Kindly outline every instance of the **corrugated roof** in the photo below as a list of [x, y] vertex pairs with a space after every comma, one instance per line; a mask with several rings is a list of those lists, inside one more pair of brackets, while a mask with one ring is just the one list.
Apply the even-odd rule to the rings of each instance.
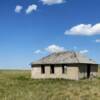
[[71, 64], [76, 63], [82, 63], [91, 64], [95, 64], [97, 63], [93, 60], [89, 58], [85, 55], [78, 52], [68, 51], [64, 52], [54, 53], [52, 54], [47, 56], [42, 58], [42, 59], [32, 62], [32, 65], [37, 64], [70, 64], [73, 63]]

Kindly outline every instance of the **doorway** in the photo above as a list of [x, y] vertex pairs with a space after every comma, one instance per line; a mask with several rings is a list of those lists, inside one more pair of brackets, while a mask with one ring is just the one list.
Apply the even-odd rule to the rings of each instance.
[[87, 66], [87, 78], [90, 78], [91, 66], [89, 63]]

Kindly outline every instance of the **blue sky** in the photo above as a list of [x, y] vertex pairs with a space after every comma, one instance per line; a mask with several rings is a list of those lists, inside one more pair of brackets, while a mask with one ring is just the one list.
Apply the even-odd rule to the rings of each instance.
[[13, 68], [17, 69], [30, 68], [29, 64], [34, 60], [39, 59], [39, 58], [48, 54], [54, 52], [69, 50], [74, 50], [85, 54], [94, 59], [99, 63], [100, 63], [99, 58], [100, 60], [100, 10], [100, 0], [8, 0], [1, 0], [0, 7], [0, 60], [0, 68], [5, 69]]

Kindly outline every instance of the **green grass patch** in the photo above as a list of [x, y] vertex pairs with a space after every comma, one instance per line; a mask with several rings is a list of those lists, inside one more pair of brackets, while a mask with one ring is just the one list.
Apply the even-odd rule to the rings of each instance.
[[30, 76], [31, 72], [29, 71], [20, 71], [15, 70], [11, 71], [0, 71], [0, 100], [100, 100], [100, 78], [98, 78], [91, 80], [86, 80], [88, 79], [78, 81], [74, 81], [58, 79], [52, 80], [54, 79], [40, 80], [34, 80], [30, 78], [31, 74]]

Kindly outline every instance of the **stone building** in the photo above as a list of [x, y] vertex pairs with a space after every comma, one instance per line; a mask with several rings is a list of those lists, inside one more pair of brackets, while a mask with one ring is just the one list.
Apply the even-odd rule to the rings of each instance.
[[96, 62], [91, 59], [90, 59], [85, 55], [81, 54], [77, 52], [69, 51], [64, 52], [54, 53], [48, 56], [44, 57], [41, 59], [37, 61], [32, 62], [31, 66], [32, 68], [32, 76], [30, 76], [34, 79], [45, 79], [52, 78], [52, 79], [56, 78], [67, 79], [78, 80], [83, 78], [87, 78], [94, 77], [97, 75], [98, 69], [98, 64], [96, 64]]

